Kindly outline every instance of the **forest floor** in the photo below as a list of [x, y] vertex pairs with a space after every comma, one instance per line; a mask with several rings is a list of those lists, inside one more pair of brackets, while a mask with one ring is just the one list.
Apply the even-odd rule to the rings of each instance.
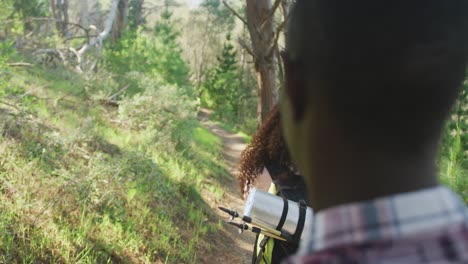
[[228, 217], [218, 209], [218, 206], [235, 209], [242, 213], [244, 203], [240, 196], [238, 184], [235, 176], [237, 173], [237, 166], [241, 152], [246, 146], [244, 139], [240, 135], [227, 131], [214, 122], [210, 121], [211, 112], [203, 108], [199, 114], [199, 119], [203, 126], [222, 139], [223, 145], [223, 154], [226, 165], [231, 177], [227, 179], [223, 187], [225, 193], [220, 200], [216, 200], [213, 194], [207, 190], [202, 193], [203, 198], [214, 211], [218, 218], [224, 222], [221, 231], [212, 235], [211, 239], [212, 247], [210, 252], [205, 252], [203, 256], [199, 256], [203, 263], [251, 263], [252, 250], [255, 238], [252, 233], [245, 232], [239, 236], [238, 229], [225, 223]]

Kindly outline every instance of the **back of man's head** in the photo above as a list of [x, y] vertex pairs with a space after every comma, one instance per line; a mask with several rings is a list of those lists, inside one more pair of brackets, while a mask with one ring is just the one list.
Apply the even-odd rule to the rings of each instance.
[[407, 152], [438, 140], [444, 121], [457, 95], [464, 78], [468, 53], [468, 0], [462, 0], [314, 0], [298, 0], [290, 19], [286, 46], [287, 86], [286, 92], [293, 106], [294, 118], [299, 122], [310, 104], [322, 111], [325, 107], [335, 121], [340, 130], [351, 142], [367, 144], [369, 148], [386, 148], [392, 151]]

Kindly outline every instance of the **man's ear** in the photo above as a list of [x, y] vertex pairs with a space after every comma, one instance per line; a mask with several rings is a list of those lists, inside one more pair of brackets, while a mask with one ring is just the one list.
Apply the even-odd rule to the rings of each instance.
[[296, 61], [290, 60], [286, 52], [282, 52], [281, 56], [283, 60], [285, 71], [285, 85], [284, 89], [289, 101], [290, 101], [292, 110], [293, 117], [295, 122], [302, 120], [306, 109], [307, 95], [307, 90], [306, 92], [307, 85], [304, 74], [305, 70], [300, 63]]

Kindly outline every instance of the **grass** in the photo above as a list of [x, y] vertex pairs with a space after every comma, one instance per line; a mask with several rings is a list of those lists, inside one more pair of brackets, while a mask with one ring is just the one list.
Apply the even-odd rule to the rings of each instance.
[[80, 79], [63, 70], [58, 69], [51, 71], [35, 67], [30, 69], [12, 69], [8, 93], [0, 107], [0, 224], [0, 263], [196, 263], [201, 249], [209, 249], [208, 235], [221, 227], [200, 194], [204, 190], [208, 190], [217, 200], [223, 196], [222, 183], [227, 174], [221, 153], [221, 140], [196, 123], [190, 127], [192, 138], [186, 145], [178, 147], [180, 154], [168, 153], [149, 130], [134, 131], [118, 122], [117, 111], [91, 99], [97, 94], [90, 95], [90, 90], [98, 88], [98, 84]]
[[462, 139], [464, 135], [461, 129], [458, 128], [452, 131], [452, 137], [446, 137], [445, 143], [442, 149], [442, 153], [439, 163], [441, 181], [445, 184], [449, 186], [454, 190], [461, 195], [467, 205], [468, 205], [468, 153], [465, 152]]
[[194, 129], [194, 131], [193, 138], [194, 136], [194, 142], [198, 144], [200, 148], [211, 153], [218, 153], [222, 151], [222, 140], [218, 137], [211, 133], [208, 129], [201, 127], [198, 127]]
[[462, 198], [468, 206], [468, 167], [465, 162], [464, 166], [460, 164], [454, 164], [451, 160], [444, 159], [441, 163], [441, 174], [440, 178], [442, 183], [448, 186], [458, 193]]

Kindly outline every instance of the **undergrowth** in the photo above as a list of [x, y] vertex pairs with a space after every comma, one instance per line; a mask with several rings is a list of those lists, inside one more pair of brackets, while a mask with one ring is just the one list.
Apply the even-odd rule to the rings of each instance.
[[[227, 173], [222, 161], [220, 140], [200, 126], [196, 118], [196, 104], [175, 87], [160, 81], [139, 76], [128, 76], [145, 91], [131, 97], [122, 96], [118, 107], [107, 102], [106, 96], [120, 88], [106, 79], [87, 80], [60, 69], [46, 70], [36, 67], [7, 70], [11, 79], [3, 90], [7, 92], [0, 104], [0, 196], [0, 263], [196, 263], [201, 249], [209, 250], [210, 244], [203, 238], [218, 229], [218, 222], [200, 195], [201, 191], [209, 188], [219, 200], [223, 194], [221, 185]], [[98, 88], [105, 84], [111, 87]]]

